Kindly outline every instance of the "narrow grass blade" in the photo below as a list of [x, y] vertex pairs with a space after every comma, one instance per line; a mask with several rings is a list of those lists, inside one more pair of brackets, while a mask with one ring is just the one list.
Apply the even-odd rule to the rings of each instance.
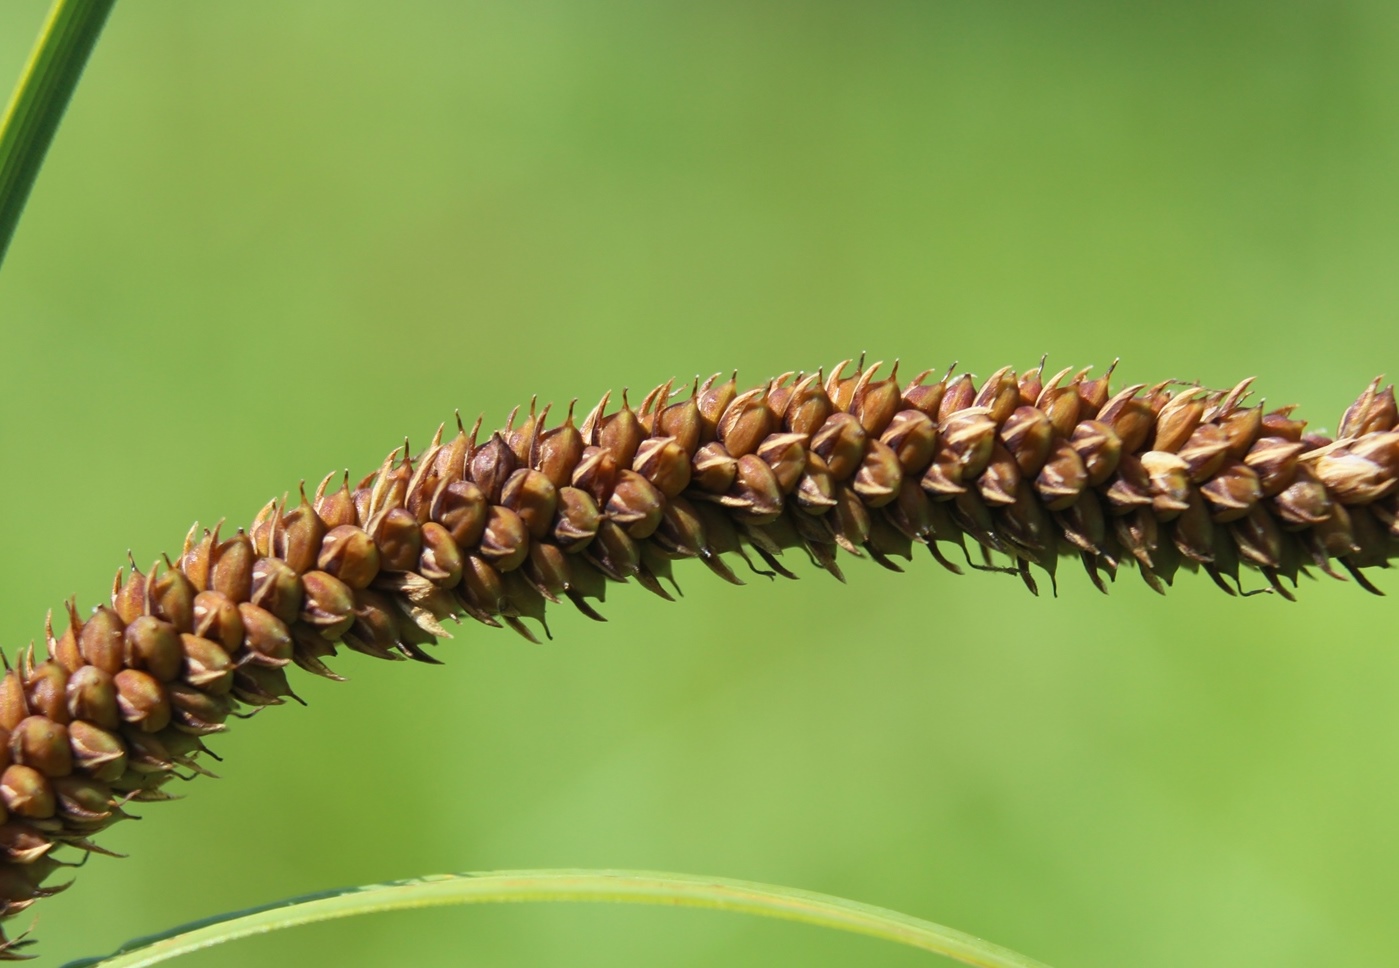
[[0, 263], [5, 254], [33, 184], [68, 103], [115, 0], [56, 0], [0, 124]]
[[558, 901], [648, 904], [717, 909], [801, 922], [876, 937], [943, 955], [979, 968], [1048, 968], [1040, 962], [948, 927], [897, 912], [828, 895], [779, 886], [730, 879], [657, 872], [613, 870], [525, 870], [443, 875], [334, 891], [298, 898], [185, 926], [164, 934], [132, 941], [111, 956], [70, 963], [67, 968], [144, 968], [183, 954], [241, 938], [305, 924], [372, 913], [461, 904]]

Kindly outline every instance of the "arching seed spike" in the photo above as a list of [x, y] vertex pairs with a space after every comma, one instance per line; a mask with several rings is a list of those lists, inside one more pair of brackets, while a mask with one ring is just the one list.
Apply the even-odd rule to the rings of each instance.
[[[1003, 368], [979, 394], [970, 376], [920, 388], [929, 370], [898, 392], [898, 359], [883, 382], [862, 355], [852, 373], [844, 360], [822, 392], [827, 373], [787, 371], [745, 393], [716, 374], [662, 420], [675, 381], [652, 388], [635, 413], [624, 388], [620, 414], [606, 415], [607, 395], [584, 425], [596, 450], [621, 452], [619, 474], [587, 471], [570, 404], [567, 456], [553, 459], [548, 441], [538, 444], [551, 408], [510, 411], [505, 446], [562, 490], [594, 507], [566, 529], [546, 515], [527, 531], [530, 543], [479, 545], [472, 514], [506, 493], [505, 480], [486, 497], [453, 491], [454, 502], [426, 500], [423, 493], [478, 480], [437, 481], [448, 465], [472, 466], [482, 421], [450, 446], [451, 461], [441, 452], [444, 424], [419, 456], [408, 439], [352, 493], [331, 497], [336, 526], [358, 531], [402, 509], [397, 546], [412, 549], [413, 529], [430, 521], [457, 542], [426, 558], [408, 550], [342, 596], [361, 608], [360, 593], [393, 599], [389, 631], [341, 625], [329, 569], [287, 566], [287, 494], [265, 505], [235, 543], [246, 558], [249, 536], [259, 558], [251, 593], [229, 565], [218, 579], [220, 526], [190, 529], [181, 559], [140, 578], [132, 554], [111, 581], [112, 603], [84, 625], [73, 599], [67, 603], [74, 630], [57, 639], [49, 613], [43, 632], [50, 664], [35, 641], [0, 661], [13, 673], [3, 710], [15, 758], [49, 752], [12, 727], [32, 714], [62, 718], [63, 682], [80, 711], [64, 722], [75, 759], [72, 777], [53, 767], [57, 815], [13, 821], [82, 852], [89, 827], [125, 816], [120, 804], [170, 799], [159, 783], [201, 775], [197, 735], [224, 730], [224, 719], [286, 696], [267, 670], [289, 662], [338, 680], [321, 662], [339, 645], [388, 657], [436, 661], [426, 648], [464, 615], [538, 641], [532, 619], [544, 624], [544, 603], [567, 598], [596, 621], [609, 576], [671, 599], [671, 561], [696, 556], [727, 581], [742, 584], [722, 555], [735, 550], [757, 575], [793, 577], [783, 551], [799, 546], [816, 566], [843, 580], [837, 558], [841, 548], [896, 571], [916, 539], [946, 568], [963, 571], [940, 554], [941, 540], [961, 545], [969, 569], [1014, 574], [1036, 595], [1041, 567], [1057, 592], [1056, 555], [1077, 553], [1094, 586], [1105, 592], [1120, 562], [1138, 565], [1143, 580], [1161, 594], [1180, 568], [1205, 572], [1230, 595], [1278, 594], [1290, 600], [1300, 574], [1321, 570], [1380, 595], [1366, 569], [1385, 566], [1399, 533], [1399, 418], [1391, 389], [1374, 382], [1351, 407], [1335, 437], [1308, 432], [1287, 406], [1265, 414], [1247, 379], [1226, 392], [1176, 380], [1109, 391], [1117, 361], [1097, 380], [1064, 369], [1044, 383], [1046, 359], [1021, 376]], [[1094, 468], [1063, 458], [1051, 476], [1008, 418], [1039, 408], [1041, 436]], [[633, 502], [613, 499], [621, 474], [640, 474], [660, 492], [649, 500], [670, 529], [653, 532]], [[763, 491], [752, 467], [742, 489], [710, 472], [710, 455], [792, 469]], [[814, 442], [834, 408], [863, 425], [866, 434], [829, 460]], [[107, 679], [118, 674], [149, 677], [149, 703], [168, 693], [174, 719], [168, 730], [136, 705], [136, 680], [128, 675], [115, 712]], [[892, 449], [912, 485], [872, 487], [868, 471], [879, 446]], [[152, 666], [161, 643], [141, 638], [139, 652], [126, 645], [129, 628], [157, 638], [160, 623], [177, 628], [186, 652]], [[984, 422], [988, 455], [951, 449], [972, 407]], [[908, 454], [883, 437], [917, 418], [938, 435]], [[229, 652], [226, 677], [209, 663], [177, 673], [174, 665], [208, 651], [192, 639]], [[262, 629], [255, 644], [211, 623], [219, 608]], [[452, 559], [490, 560], [466, 592], [453, 581]], [[671, 462], [691, 475], [656, 473], [648, 438], [663, 438]], [[740, 445], [730, 410], [737, 400], [759, 423]], [[29, 859], [27, 842], [0, 839], [0, 864]], [[1248, 481], [1240, 467], [1255, 468], [1256, 489], [1222, 489], [1221, 479]], [[316, 608], [298, 612], [305, 589], [325, 587]], [[1267, 587], [1241, 584], [1244, 567], [1261, 572]], [[704, 520], [664, 517], [684, 503]], [[944, 444], [959, 462], [955, 478], [940, 456]], [[128, 713], [163, 727], [144, 735]], [[315, 505], [322, 504], [335, 474], [316, 487]], [[227, 678], [234, 679], [228, 695], [207, 693]], [[219, 596], [239, 599], [233, 613], [217, 603]], [[29, 902], [0, 902], [0, 915]]]

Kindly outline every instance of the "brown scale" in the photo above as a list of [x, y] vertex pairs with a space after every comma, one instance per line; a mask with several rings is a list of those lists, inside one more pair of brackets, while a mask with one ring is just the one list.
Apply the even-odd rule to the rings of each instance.
[[[812, 374], [790, 372], [747, 391], [717, 375], [677, 393], [673, 382], [657, 386], [634, 410], [625, 391], [616, 410], [605, 397], [576, 426], [573, 405], [555, 426], [534, 401], [499, 432], [482, 434], [480, 420], [414, 454], [406, 441], [352, 489], [348, 475], [267, 504], [247, 531], [191, 530], [178, 561], [118, 571], [109, 602], [83, 619], [71, 601], [63, 636], [46, 627], [46, 659], [29, 646], [0, 677], [0, 916], [11, 916], [66, 885], [42, 886], [62, 866], [54, 848], [106, 853], [90, 836], [126, 815], [130, 803], [169, 799], [164, 784], [203, 773], [204, 737], [224, 730], [228, 719], [293, 699], [287, 665], [339, 679], [326, 663], [341, 645], [376, 658], [437, 662], [427, 650], [465, 617], [537, 640], [526, 619], [544, 626], [546, 606], [566, 600], [595, 621], [609, 582], [633, 581], [669, 600], [673, 561], [694, 557], [726, 581], [743, 584], [724, 556], [737, 554], [755, 574], [794, 577], [781, 558], [794, 547], [839, 579], [841, 550], [897, 571], [919, 543], [955, 574], [962, 571], [938, 546], [956, 544], [970, 569], [1013, 573], [1036, 592], [1035, 568], [1053, 577], [1060, 557], [1077, 558], [1100, 591], [1128, 564], [1158, 593], [1182, 570], [1203, 570], [1230, 595], [1241, 593], [1244, 568], [1286, 599], [1310, 566], [1339, 578], [1335, 563], [1376, 594], [1361, 569], [1386, 566], [1399, 552], [1399, 421], [1393, 388], [1376, 379], [1344, 414], [1334, 438], [1312, 433], [1291, 411], [1247, 404], [1250, 380], [1224, 392], [1170, 382], [1110, 392], [1107, 373], [999, 370], [979, 384], [969, 375], [921, 373], [905, 384], [862, 362]], [[0, 959], [23, 958], [24, 936], [0, 943]]]

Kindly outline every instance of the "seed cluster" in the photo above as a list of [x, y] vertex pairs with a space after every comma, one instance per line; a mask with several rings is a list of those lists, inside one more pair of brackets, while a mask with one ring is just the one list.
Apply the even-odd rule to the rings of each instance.
[[[593, 619], [608, 582], [634, 580], [663, 597], [673, 560], [695, 557], [728, 581], [741, 583], [723, 556], [756, 554], [774, 572], [790, 576], [779, 556], [793, 546], [839, 578], [838, 549], [895, 569], [918, 542], [955, 573], [937, 543], [959, 544], [970, 568], [1015, 572], [1035, 591], [1034, 567], [1052, 576], [1060, 557], [1079, 558], [1099, 589], [1126, 563], [1160, 592], [1180, 568], [1204, 570], [1230, 595], [1239, 590], [1240, 566], [1256, 570], [1284, 598], [1309, 565], [1335, 576], [1334, 561], [1375, 592], [1360, 570], [1399, 555], [1399, 420], [1393, 388], [1373, 383], [1345, 413], [1335, 439], [1310, 433], [1291, 411], [1247, 404], [1249, 380], [1226, 392], [1170, 383], [1108, 391], [1108, 375], [998, 371], [978, 387], [970, 376], [922, 374], [905, 385], [847, 361], [828, 378], [789, 373], [747, 392], [716, 378], [677, 396], [669, 383], [610, 412], [606, 396], [583, 422], [548, 426], [548, 407], [481, 440], [480, 423], [413, 456], [404, 445], [355, 488], [323, 482], [312, 499], [270, 501], [247, 532], [192, 531], [177, 562], [117, 573], [109, 602], [84, 619], [70, 602], [68, 630], [57, 638], [49, 621], [46, 659], [29, 647], [0, 681], [0, 917], [12, 916], [54, 889], [41, 886], [58, 867], [54, 846], [104, 852], [89, 836], [126, 815], [129, 803], [163, 799], [166, 780], [202, 772], [203, 736], [224, 730], [229, 715], [294, 698], [283, 671], [289, 663], [337, 679], [323, 661], [340, 645], [381, 658], [435, 661], [423, 647], [448, 634], [440, 623], [466, 616], [534, 638], [522, 618], [543, 619], [546, 603], [567, 599]], [[22, 938], [0, 942], [0, 959], [21, 958]], [[967, 551], [968, 536], [980, 546], [977, 562]]]

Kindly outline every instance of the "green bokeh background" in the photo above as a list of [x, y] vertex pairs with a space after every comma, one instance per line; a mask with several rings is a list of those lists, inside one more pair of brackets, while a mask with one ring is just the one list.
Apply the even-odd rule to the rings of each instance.
[[[1383, 3], [826, 3], [205, 3], [121, 0], [78, 90], [0, 276], [0, 640], [12, 649], [40, 634], [45, 608], [100, 601], [129, 547], [142, 563], [177, 547], [192, 520], [247, 522], [267, 498], [338, 467], [367, 471], [406, 433], [419, 443], [456, 408], [497, 420], [533, 393], [558, 401], [736, 367], [751, 380], [860, 353], [925, 367], [1109, 363], [1132, 383], [1184, 377], [1223, 387], [1255, 373], [1262, 393], [1329, 427], [1375, 372], [1399, 368], [1399, 6]], [[471, 626], [440, 649], [446, 668], [342, 658], [347, 685], [297, 679], [311, 707], [274, 709], [217, 740], [224, 781], [199, 781], [104, 839], [130, 860], [93, 859], [71, 892], [37, 907], [43, 964], [53, 965], [183, 921], [319, 889], [443, 871], [562, 866], [642, 867], [746, 877], [848, 896], [954, 924], [1063, 967], [1386, 964], [1398, 945], [1399, 667], [1394, 604], [1333, 581], [1309, 584], [1295, 606], [1268, 595], [1233, 601], [1189, 574], [1163, 599], [1127, 574], [1108, 599], [1067, 568], [1058, 598], [1032, 598], [1012, 578], [951, 576], [921, 556], [902, 578], [853, 562], [843, 587], [803, 565], [801, 581], [733, 588], [686, 567], [678, 606], [623, 588], [608, 601], [606, 626], [560, 611], [545, 646]], [[729, 915], [588, 906], [535, 906], [396, 915], [300, 930], [190, 957], [190, 968], [242, 965], [917, 965], [929, 958], [877, 942]], [[16, 77], [46, 5], [12, 0], [0, 8], [0, 79]]]

